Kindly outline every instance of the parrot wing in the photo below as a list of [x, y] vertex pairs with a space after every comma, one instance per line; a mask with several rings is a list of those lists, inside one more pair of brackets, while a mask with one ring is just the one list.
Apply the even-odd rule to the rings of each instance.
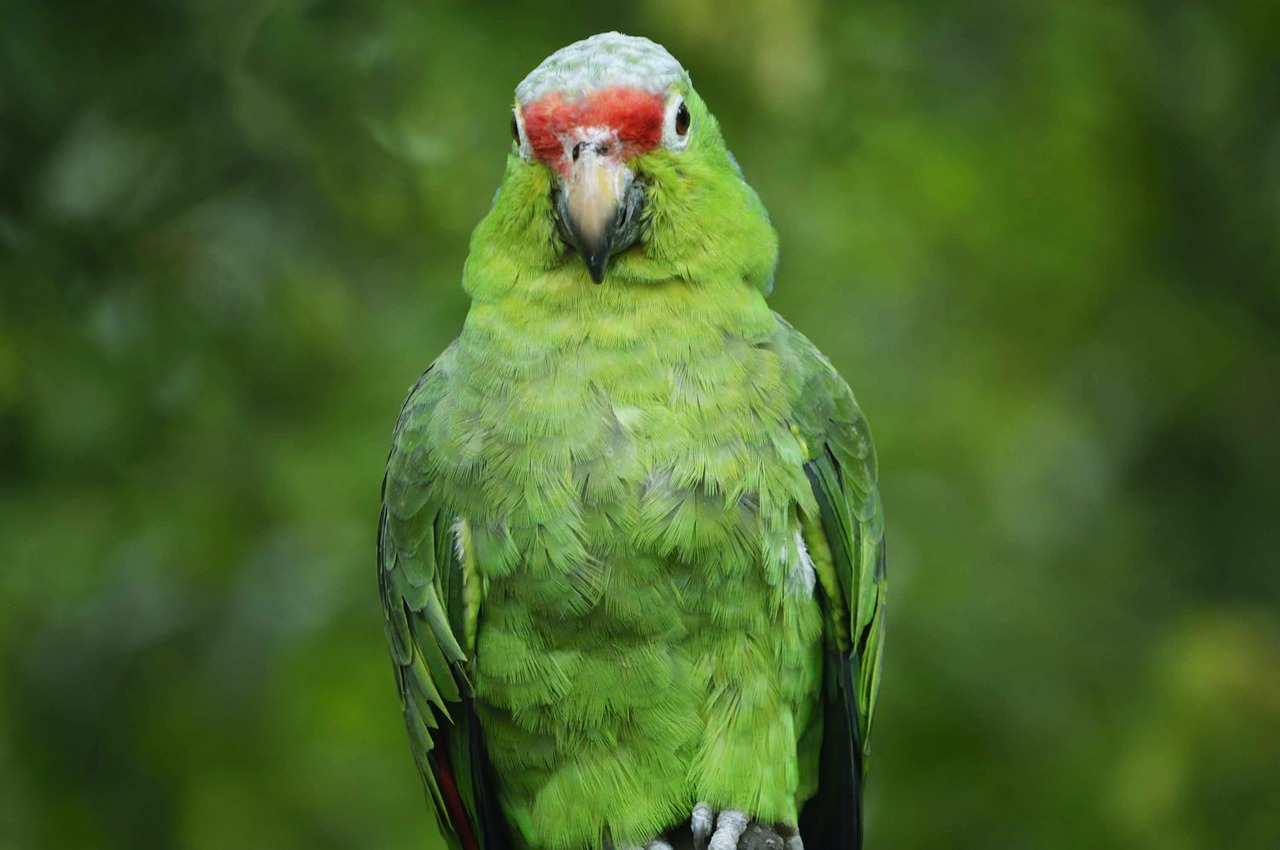
[[783, 321], [790, 334], [792, 351], [801, 359], [804, 383], [792, 416], [809, 458], [805, 467], [819, 510], [819, 517], [805, 519], [804, 535], [818, 575], [821, 601], [826, 619], [826, 654], [824, 672], [824, 724], [818, 794], [805, 806], [800, 832], [811, 846], [857, 848], [862, 846], [862, 793], [872, 716], [879, 686], [885, 616], [885, 553], [882, 506], [877, 487], [877, 463], [869, 428], [847, 384], [813, 344]]
[[454, 541], [454, 518], [444, 513], [431, 477], [432, 463], [428, 437], [432, 413], [447, 389], [441, 375], [433, 366], [413, 386], [397, 421], [384, 480], [377, 552], [379, 581], [386, 633], [414, 758], [443, 835], [452, 848], [493, 850], [506, 846], [506, 836], [490, 785], [489, 770], [473, 708], [467, 656], [461, 645], [467, 641], [468, 600], [478, 599], [472, 572], [465, 569]]

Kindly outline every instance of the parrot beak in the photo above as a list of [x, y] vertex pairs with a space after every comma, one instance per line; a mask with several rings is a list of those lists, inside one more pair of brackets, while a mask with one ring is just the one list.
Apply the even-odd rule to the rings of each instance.
[[598, 284], [602, 283], [611, 257], [635, 244], [639, 237], [639, 220], [644, 198], [642, 187], [637, 182], [633, 171], [617, 158], [610, 155], [607, 144], [582, 140], [573, 147], [570, 171], [562, 180], [556, 206], [561, 237], [581, 254], [592, 280]]

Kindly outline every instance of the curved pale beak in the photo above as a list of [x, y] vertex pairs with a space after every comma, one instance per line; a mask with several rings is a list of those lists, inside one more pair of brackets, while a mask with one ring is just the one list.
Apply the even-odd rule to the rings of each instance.
[[562, 238], [580, 253], [594, 282], [602, 283], [611, 257], [636, 243], [639, 237], [639, 222], [644, 196], [632, 170], [617, 158], [609, 155], [607, 145], [584, 141], [574, 145], [569, 173], [561, 179], [556, 207]]

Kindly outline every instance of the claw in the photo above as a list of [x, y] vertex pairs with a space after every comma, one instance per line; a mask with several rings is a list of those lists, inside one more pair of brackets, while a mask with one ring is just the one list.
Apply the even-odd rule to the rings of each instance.
[[715, 815], [709, 805], [703, 802], [699, 802], [694, 807], [690, 821], [695, 850], [707, 850], [707, 843], [712, 831]]
[[738, 842], [748, 823], [748, 818], [745, 812], [738, 810], [727, 809], [720, 812], [717, 817], [715, 831], [710, 840], [709, 850], [736, 850]]
[[775, 830], [784, 842], [784, 846], [783, 850], [804, 850], [804, 845], [798, 830], [796, 827], [779, 825]]

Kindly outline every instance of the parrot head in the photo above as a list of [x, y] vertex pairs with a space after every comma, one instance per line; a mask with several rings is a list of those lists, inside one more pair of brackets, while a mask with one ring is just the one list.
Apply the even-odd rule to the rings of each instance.
[[[475, 233], [469, 266], [481, 262], [514, 264], [519, 272], [531, 261], [538, 271], [573, 267], [598, 284], [608, 280], [653, 283], [730, 271], [767, 291], [776, 261], [776, 236], [758, 199], [725, 146], [719, 126], [693, 88], [688, 73], [664, 48], [647, 39], [606, 32], [565, 47], [547, 58], [518, 85], [511, 123], [513, 142], [506, 173], [490, 214]], [[469, 267], [468, 289], [484, 286], [476, 278], [493, 278]]]

